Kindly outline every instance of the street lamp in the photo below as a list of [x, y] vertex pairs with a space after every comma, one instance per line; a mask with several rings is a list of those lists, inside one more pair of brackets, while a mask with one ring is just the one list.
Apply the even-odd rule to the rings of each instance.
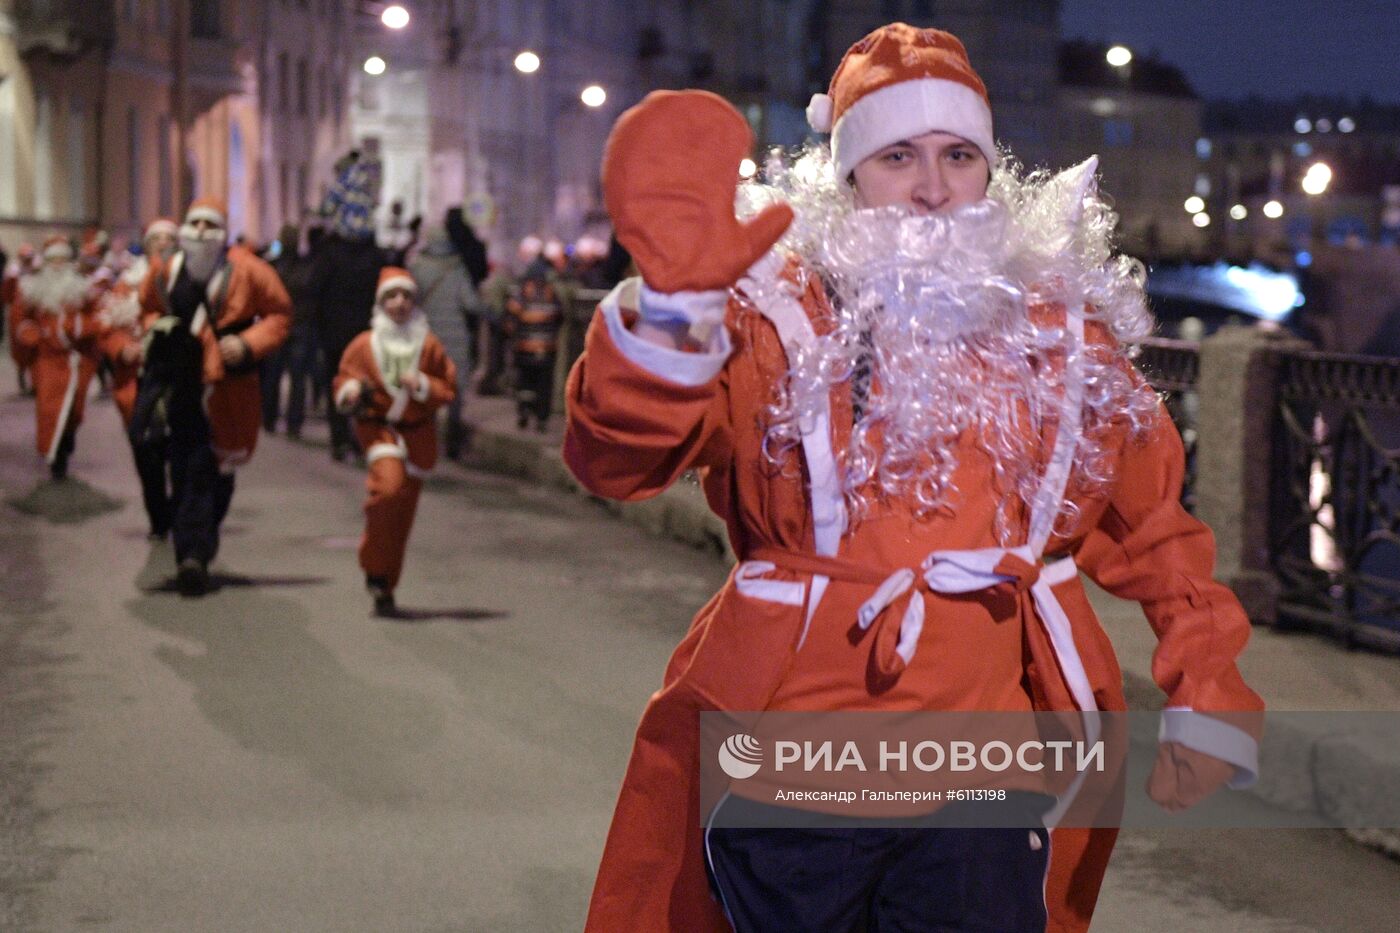
[[540, 57], [532, 51], [524, 50], [517, 55], [514, 60], [514, 67], [520, 72], [524, 74], [532, 74], [539, 70], [541, 63]]
[[1231, 207], [1229, 212], [1231, 219], [1238, 221], [1242, 221], [1246, 219], [1248, 215], [1248, 209], [1242, 204], [1236, 204]]
[[1277, 200], [1271, 200], [1263, 205], [1262, 211], [1267, 218], [1272, 219], [1277, 219], [1283, 216], [1284, 210], [1282, 203]]
[[375, 55], [367, 58], [363, 65], [363, 70], [368, 74], [372, 76], [378, 76], [383, 74], [386, 70], [386, 63], [384, 59], [379, 56]]
[[1187, 213], [1194, 215], [1200, 214], [1205, 208], [1205, 202], [1200, 196], [1191, 196], [1184, 203], [1184, 208]]
[[587, 107], [595, 109], [602, 106], [606, 102], [607, 96], [605, 89], [597, 84], [587, 86], [583, 89], [580, 95], [581, 100]]
[[394, 4], [385, 8], [381, 16], [382, 23], [388, 28], [394, 30], [400, 30], [406, 27], [410, 21], [410, 14], [404, 6], [398, 4]]
[[1130, 64], [1133, 58], [1131, 50], [1121, 45], [1116, 45], [1107, 50], [1106, 56], [1107, 63], [1116, 68], [1122, 68]]
[[1301, 186], [1304, 192], [1312, 196], [1319, 196], [1325, 193], [1333, 177], [1332, 169], [1326, 163], [1318, 162], [1310, 166], [1301, 182]]
[[1204, 228], [1210, 225], [1211, 219], [1208, 214], [1201, 212], [1195, 214], [1192, 219], [1195, 226], [1199, 228]]

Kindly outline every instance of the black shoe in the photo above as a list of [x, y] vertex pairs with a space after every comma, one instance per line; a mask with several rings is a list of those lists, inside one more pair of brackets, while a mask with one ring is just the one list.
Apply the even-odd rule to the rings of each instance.
[[346, 460], [349, 454], [350, 450], [349, 446], [344, 444], [337, 444], [332, 446], [331, 457], [335, 462], [342, 463]]
[[50, 469], [51, 479], [58, 481], [66, 480], [67, 476], [67, 465], [66, 460], [59, 460], [50, 464]]
[[299, 425], [294, 427], [289, 425], [286, 430], [286, 434], [289, 439], [296, 440], [301, 440], [301, 428]]
[[188, 596], [202, 596], [208, 592], [209, 578], [207, 569], [204, 563], [195, 557], [187, 557], [180, 562], [177, 572], [176, 582], [177, 588], [181, 595]]
[[517, 428], [523, 431], [527, 427], [529, 418], [527, 413], [518, 413], [517, 420]]
[[397, 612], [396, 605], [393, 593], [389, 586], [387, 578], [374, 576], [366, 576], [366, 587], [374, 602], [373, 615], [380, 617], [394, 617]]
[[152, 543], [159, 542], [163, 542], [169, 537], [169, 529], [164, 529], [152, 528], [147, 535], [147, 540]]

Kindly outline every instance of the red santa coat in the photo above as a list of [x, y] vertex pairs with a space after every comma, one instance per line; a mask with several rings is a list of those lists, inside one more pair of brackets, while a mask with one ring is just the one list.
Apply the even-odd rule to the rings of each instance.
[[404, 458], [409, 475], [423, 476], [434, 467], [437, 457], [437, 437], [433, 413], [456, 396], [456, 369], [439, 339], [431, 333], [426, 334], [414, 368], [428, 379], [419, 393], [388, 385], [382, 373], [379, 353], [372, 331], [365, 331], [353, 339], [343, 354], [334, 383], [335, 399], [342, 400], [351, 383], [360, 389], [362, 401], [355, 422], [358, 440], [368, 459], [376, 459], [376, 454]]
[[[291, 299], [274, 268], [247, 249], [235, 246], [228, 250], [225, 262], [208, 285], [207, 317], [199, 330], [205, 351], [204, 378], [212, 387], [206, 401], [214, 450], [222, 470], [229, 471], [249, 461], [255, 451], [262, 420], [259, 376], [255, 366], [242, 366], [234, 374], [227, 371], [218, 352], [218, 339], [229, 334], [242, 338], [254, 363], [279, 348], [290, 332]], [[143, 328], [147, 328], [166, 312], [168, 296], [185, 257], [177, 252], [167, 264], [156, 264], [139, 289]]]
[[105, 330], [91, 293], [60, 308], [43, 307], [20, 287], [16, 299], [17, 313], [11, 339], [29, 363], [36, 400], [36, 448], [52, 464], [63, 435], [76, 429], [82, 420], [88, 388], [98, 365]]
[[360, 401], [354, 425], [368, 464], [365, 532], [360, 545], [360, 563], [367, 575], [384, 579], [391, 590], [398, 584], [423, 478], [434, 465], [438, 454], [434, 410], [456, 397], [456, 368], [436, 336], [426, 332], [408, 369], [425, 377], [412, 392], [386, 379], [383, 350], [372, 330], [356, 337], [343, 354], [335, 383], [336, 404], [357, 390]]
[[122, 362], [121, 352], [124, 347], [140, 341], [144, 332], [140, 304], [140, 287], [150, 269], [146, 257], [140, 257], [133, 266], [124, 273], [101, 298], [102, 313], [109, 330], [104, 340], [104, 352], [109, 358], [112, 372], [110, 391], [125, 426], [130, 424], [137, 396], [140, 362]]
[[[997, 550], [991, 538], [992, 490], [971, 471], [979, 452], [970, 444], [960, 451], [959, 507], [907, 535], [866, 536], [846, 530], [833, 453], [848, 441], [852, 416], [848, 389], [833, 391], [828, 412], [803, 438], [800, 470], [777, 470], [762, 453], [766, 409], [795, 349], [824, 317], [825, 296], [814, 286], [786, 308], [761, 308], [761, 315], [729, 311], [735, 353], [684, 354], [647, 345], [626, 331], [626, 282], [599, 307], [569, 381], [565, 460], [592, 493], [634, 501], [658, 494], [689, 469], [700, 469], [708, 503], [726, 522], [734, 552], [742, 557], [794, 551], [864, 564], [919, 567], [931, 540], [965, 554]], [[865, 708], [1007, 709], [1016, 692], [985, 678], [985, 658], [1003, 648], [976, 635], [993, 631], [987, 621], [1019, 617], [1026, 639], [1030, 705], [1038, 709], [1125, 709], [1120, 668], [1074, 570], [1082, 571], [1117, 596], [1141, 601], [1159, 640], [1152, 670], [1172, 706], [1199, 713], [1262, 709], [1262, 702], [1242, 681], [1234, 661], [1248, 638], [1249, 623], [1230, 590], [1212, 580], [1214, 550], [1212, 534], [1178, 504], [1185, 462], [1179, 436], [1165, 415], [1147, 440], [1120, 442], [1113, 491], [1105, 499], [1076, 498], [1084, 516], [1072, 539], [1051, 538], [1047, 556], [1070, 556], [1012, 595], [1002, 587], [955, 599], [928, 592], [921, 646], [900, 679], [911, 691]], [[703, 710], [763, 710], [804, 671], [807, 650], [822, 645], [810, 632], [846, 631], [872, 587], [746, 559], [696, 618], [668, 664], [661, 687], [644, 712], [599, 871], [587, 923], [588, 931], [718, 931], [730, 928], [708, 889], [702, 856], [698, 786], [698, 713]], [[1046, 895], [1052, 931], [1086, 930], [1117, 831], [1055, 829]], [[1201, 749], [1236, 763], [1244, 781], [1257, 761], [1257, 738], [1235, 728], [1230, 749]], [[934, 693], [938, 706], [909, 705], [938, 685], [971, 685], [962, 693]], [[1169, 738], [1196, 747], [1184, 734]]]

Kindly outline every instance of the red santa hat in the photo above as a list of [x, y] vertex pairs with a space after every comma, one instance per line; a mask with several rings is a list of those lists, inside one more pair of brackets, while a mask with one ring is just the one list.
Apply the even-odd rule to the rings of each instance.
[[410, 273], [406, 269], [392, 266], [387, 266], [381, 269], [374, 302], [379, 303], [387, 292], [393, 289], [404, 289], [416, 295], [418, 289], [415, 281]]
[[54, 234], [44, 240], [41, 257], [46, 260], [55, 259], [70, 260], [74, 258], [72, 245], [68, 238], [60, 234]]
[[198, 220], [204, 220], [214, 224], [221, 228], [227, 228], [227, 206], [223, 199], [211, 196], [198, 198], [191, 203], [184, 219], [185, 224], [191, 224]]
[[977, 146], [990, 163], [995, 163], [996, 153], [990, 104], [985, 85], [970, 65], [963, 43], [950, 33], [935, 29], [921, 29], [895, 22], [874, 31], [853, 45], [846, 53], [833, 75], [828, 93], [814, 95], [807, 110], [808, 122], [816, 132], [831, 133], [831, 148], [838, 177], [846, 179], [857, 164], [887, 145], [938, 130], [958, 136]]
[[143, 235], [143, 242], [154, 236], [164, 234], [173, 237], [178, 237], [178, 227], [174, 221], [167, 218], [158, 218], [149, 224]]

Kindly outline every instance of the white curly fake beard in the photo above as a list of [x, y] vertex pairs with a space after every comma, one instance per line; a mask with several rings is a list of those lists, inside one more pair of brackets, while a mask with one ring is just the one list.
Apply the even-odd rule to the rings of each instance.
[[[985, 200], [950, 212], [916, 216], [895, 208], [861, 210], [817, 170], [781, 193], [799, 215], [786, 241], [822, 280], [832, 298], [833, 329], [792, 358], [779, 403], [771, 408], [766, 447], [776, 457], [800, 443], [800, 427], [825, 406], [833, 389], [850, 381], [863, 357], [868, 356], [872, 382], [864, 411], [840, 457], [842, 492], [857, 521], [882, 500], [902, 499], [921, 517], [956, 507], [959, 447], [971, 438], [994, 463], [994, 484], [1002, 499], [996, 535], [1008, 545], [1018, 535], [1013, 518], [1034, 500], [1044, 468], [1041, 439], [1058, 418], [1062, 404], [1060, 365], [1078, 347], [1060, 322], [1034, 322], [1028, 310], [1035, 304], [1058, 302], [1076, 313], [1086, 305], [1119, 341], [1138, 339], [1150, 330], [1138, 265], [1110, 257], [1109, 238], [1115, 218], [1083, 179], [1039, 174], [1023, 179], [1014, 166], [1002, 165]], [[1081, 354], [1086, 395], [1073, 468], [1080, 490], [1091, 491], [1111, 480], [1103, 439], [1111, 423], [1125, 418], [1141, 431], [1156, 412], [1152, 391], [1133, 383], [1122, 345]], [[1078, 508], [1066, 498], [1058, 516], [1062, 532], [1073, 526]]]

